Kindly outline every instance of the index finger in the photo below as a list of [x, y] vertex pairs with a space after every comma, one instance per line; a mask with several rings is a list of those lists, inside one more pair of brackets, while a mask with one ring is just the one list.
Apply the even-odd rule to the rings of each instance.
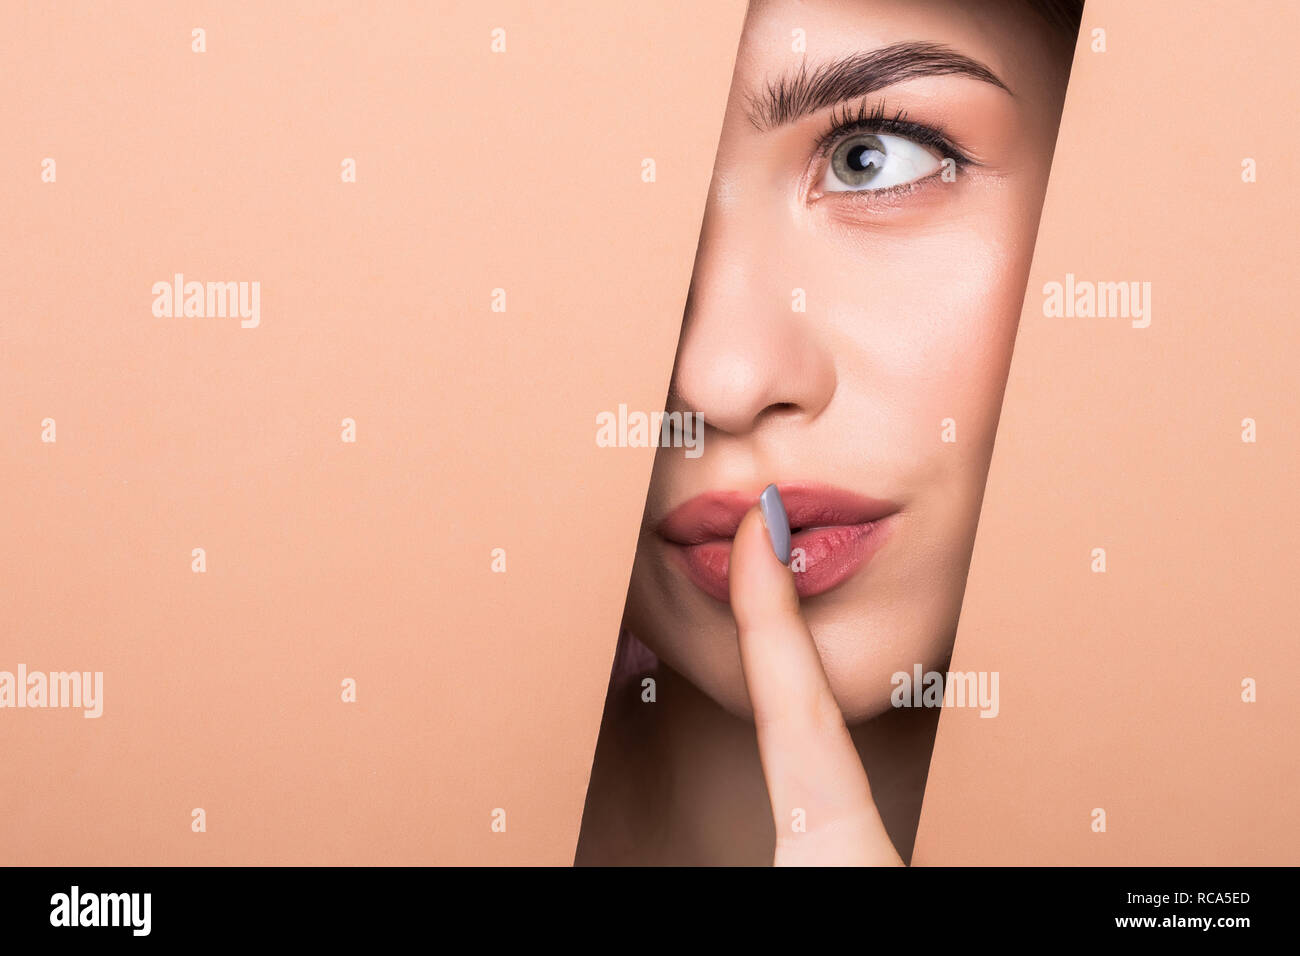
[[[763, 494], [760, 505], [748, 511], [735, 535], [729, 566], [730, 601], [737, 625], [742, 662], [777, 834], [776, 864], [901, 865], [872, 798], [868, 778], [830, 686], [813, 637], [802, 615], [792, 573], [783, 562], [789, 558], [789, 528], [778, 490], [772, 484]], [[779, 558], [775, 550], [783, 546], [784, 554]]]

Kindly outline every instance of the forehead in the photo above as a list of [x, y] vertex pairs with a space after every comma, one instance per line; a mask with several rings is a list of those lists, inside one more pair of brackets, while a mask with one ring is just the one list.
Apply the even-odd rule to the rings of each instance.
[[736, 82], [747, 88], [770, 81], [805, 58], [811, 65], [895, 44], [920, 42], [941, 44], [985, 64], [1014, 90], [1033, 88], [1035, 76], [1045, 72], [1059, 74], [1068, 66], [1068, 53], [1050, 26], [1032, 9], [1028, 0], [752, 0], [737, 56]]

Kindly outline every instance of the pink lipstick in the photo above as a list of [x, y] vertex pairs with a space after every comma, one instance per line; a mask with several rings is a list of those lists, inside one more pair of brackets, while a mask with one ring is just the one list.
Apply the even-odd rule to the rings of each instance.
[[[792, 564], [797, 590], [802, 598], [827, 592], [852, 576], [869, 561], [886, 541], [900, 507], [890, 502], [867, 498], [841, 489], [815, 484], [778, 484], [792, 528]], [[758, 501], [758, 495], [727, 491], [704, 493], [678, 506], [659, 524], [658, 531], [680, 558], [689, 579], [705, 593], [721, 601], [728, 602], [728, 571], [732, 541], [743, 515]]]

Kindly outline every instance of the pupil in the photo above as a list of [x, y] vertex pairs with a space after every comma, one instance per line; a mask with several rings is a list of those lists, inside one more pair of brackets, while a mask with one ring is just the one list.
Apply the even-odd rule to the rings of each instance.
[[872, 167], [879, 167], [882, 156], [878, 150], [866, 145], [857, 145], [850, 150], [847, 157], [847, 164], [854, 171], [864, 171]]

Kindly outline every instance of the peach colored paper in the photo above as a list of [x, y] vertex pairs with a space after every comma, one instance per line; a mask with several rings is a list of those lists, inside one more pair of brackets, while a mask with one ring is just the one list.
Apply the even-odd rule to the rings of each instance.
[[[927, 864], [1294, 864], [1299, 861], [1300, 701], [1291, 685], [1300, 664], [1300, 572], [1296, 368], [1300, 363], [1300, 321], [1295, 302], [1296, 222], [1300, 209], [1294, 169], [1297, 86], [1293, 50], [1300, 10], [1287, 3], [1129, 3], [1088, 0], [994, 454], [952, 670], [999, 670], [1001, 709], [995, 720], [955, 708], [941, 717], [914, 861]], [[1045, 318], [1043, 286], [1069, 273], [1082, 280], [1151, 282], [1150, 326], [1136, 329], [1127, 318]], [[1257, 702], [1241, 700], [1246, 677], [1257, 682]], [[1245, 159], [1256, 161], [1257, 182], [1242, 182]], [[1242, 442], [1246, 418], [1256, 420], [1256, 443]], [[1106, 31], [1106, 52], [1091, 51], [1095, 29]], [[1106, 572], [1094, 573], [1094, 548], [1105, 549]], [[1094, 809], [1106, 811], [1106, 832], [1093, 832]]]
[[[549, 3], [519, 2], [7, 4], [0, 18], [6, 140], [0, 159], [6, 237], [0, 341], [0, 473], [6, 498], [0, 538], [0, 669], [103, 671], [103, 717], [56, 709], [0, 710], [0, 864], [570, 864], [654, 449], [596, 447], [596, 415], [603, 410], [662, 408], [744, 9], [742, 2]], [[179, 273], [198, 281], [260, 281], [260, 325], [243, 329], [238, 318], [155, 318], [153, 284]], [[494, 548], [506, 549], [506, 573], [492, 572]], [[192, 571], [192, 549], [205, 548], [206, 572]], [[342, 702], [343, 680], [356, 680], [356, 703]], [[192, 831], [193, 809], [206, 811], [206, 833]], [[206, 52], [193, 52], [193, 28], [205, 29]], [[506, 832], [492, 832], [494, 809], [506, 810]], [[491, 52], [496, 27], [505, 28], [505, 53]], [[45, 418], [55, 419], [55, 443], [41, 442]], [[44, 158], [55, 159], [55, 182], [41, 181]], [[506, 289], [506, 312], [493, 312], [494, 289]], [[341, 441], [347, 418], [356, 421], [356, 442]], [[347, 158], [356, 161], [356, 183], [342, 181]], [[655, 182], [642, 181], [645, 158], [655, 160]]]

